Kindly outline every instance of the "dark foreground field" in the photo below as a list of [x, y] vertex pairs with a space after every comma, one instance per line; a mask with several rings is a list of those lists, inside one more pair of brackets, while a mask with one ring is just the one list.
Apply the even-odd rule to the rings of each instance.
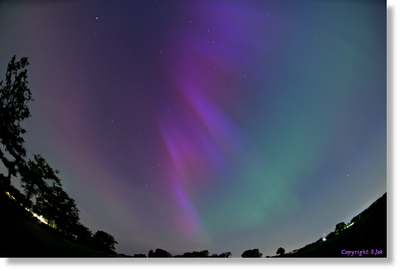
[[[41, 223], [15, 201], [11, 199], [1, 190], [0, 197], [0, 212], [1, 217], [0, 228], [1, 239], [0, 248], [0, 257], [107, 257], [111, 256], [102, 252], [77, 244], [65, 239], [53, 229]], [[356, 223], [342, 232], [324, 241], [318, 241], [301, 248], [298, 252], [291, 254], [286, 254], [277, 258], [294, 257], [310, 258], [329, 257], [347, 257], [360, 258], [368, 257], [372, 258], [381, 257], [387, 257], [387, 200], [385, 194], [360, 215], [361, 219]]]
[[0, 213], [1, 217], [0, 228], [1, 241], [0, 246], [0, 257], [5, 257], [9, 258], [14, 257], [107, 257], [108, 255], [102, 252], [94, 250], [67, 240], [58, 234], [51, 228], [40, 222], [16, 202], [8, 197], [2, 190], [0, 196]]

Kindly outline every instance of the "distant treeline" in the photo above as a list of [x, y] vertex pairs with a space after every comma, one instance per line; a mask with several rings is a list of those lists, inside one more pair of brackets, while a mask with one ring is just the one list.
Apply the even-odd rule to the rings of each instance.
[[[337, 224], [334, 231], [329, 234], [325, 237], [321, 237], [316, 241], [305, 246], [301, 248], [285, 253], [285, 249], [281, 247], [277, 250], [275, 256], [266, 256], [266, 258], [273, 257], [287, 257], [291, 255], [295, 255], [299, 252], [307, 249], [323, 242], [335, 236], [339, 235], [352, 226], [357, 223], [362, 221], [372, 213], [376, 211], [376, 206], [386, 206], [387, 196], [387, 192], [385, 194], [375, 201], [369, 207], [359, 214], [352, 218], [350, 222], [348, 223], [341, 222]], [[229, 258], [232, 256], [231, 252], [227, 252], [219, 254], [214, 254], [210, 255], [208, 250], [189, 252], [179, 255], [172, 256], [172, 254], [162, 249], [159, 248], [154, 251], [151, 249], [147, 255], [143, 254], [136, 254], [132, 256], [121, 254], [119, 254], [120, 257], [149, 258]], [[241, 255], [242, 258], [261, 258], [263, 254], [259, 252], [259, 249], [251, 249], [244, 251]], [[378, 221], [383, 223], [385, 221]]]
[[119, 254], [123, 257], [146, 258], [228, 258], [232, 256], [231, 252], [227, 252], [219, 254], [214, 254], [210, 255], [208, 250], [199, 251], [187, 252], [181, 255], [178, 255], [172, 256], [172, 254], [162, 249], [158, 248], [154, 251], [150, 250], [147, 256], [144, 254], [136, 254], [133, 256], [128, 256], [123, 254]]
[[[231, 258], [233, 253], [229, 252], [225, 252], [220, 254], [212, 254], [211, 256], [208, 250], [199, 251], [187, 252], [183, 254], [174, 256], [168, 251], [158, 248], [154, 251], [150, 250], [147, 256], [144, 254], [134, 254], [134, 256], [124, 255], [123, 253], [118, 255], [122, 257], [145, 258]], [[259, 252], [259, 249], [250, 249], [242, 253], [241, 257], [246, 258], [261, 258], [263, 254]], [[284, 254], [284, 248], [279, 248], [277, 254], [282, 252], [282, 250]]]

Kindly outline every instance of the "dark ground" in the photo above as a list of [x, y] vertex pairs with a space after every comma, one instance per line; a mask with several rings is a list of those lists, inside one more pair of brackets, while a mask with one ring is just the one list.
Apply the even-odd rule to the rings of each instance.
[[2, 191], [0, 191], [0, 213], [1, 217], [0, 228], [1, 239], [0, 248], [0, 257], [10, 258], [17, 257], [104, 257], [109, 256], [102, 252], [94, 250], [72, 242], [62, 237], [58, 232], [46, 225], [40, 222], [15, 201], [11, 199]]
[[[0, 248], [0, 257], [12, 258], [13, 257], [111, 257], [109, 255], [75, 243], [64, 238], [57, 231], [41, 223], [15, 201], [11, 199], [1, 190], [0, 197], [0, 213], [1, 217], [0, 228], [1, 239]], [[302, 248], [296, 253], [280, 256], [277, 258], [296, 257], [306, 258], [335, 257], [341, 258], [346, 257], [353, 257], [360, 258], [368, 257], [372, 258], [381, 257], [387, 257], [387, 199], [385, 194], [367, 209], [361, 213], [361, 219], [352, 226], [340, 233], [324, 241], [317, 241]], [[358, 253], [346, 255], [343, 251], [353, 251]], [[360, 256], [360, 251], [366, 252]], [[381, 253], [375, 255], [376, 251]]]

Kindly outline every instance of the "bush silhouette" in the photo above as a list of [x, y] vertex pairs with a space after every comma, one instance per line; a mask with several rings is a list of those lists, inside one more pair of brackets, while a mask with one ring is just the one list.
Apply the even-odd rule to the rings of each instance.
[[153, 250], [150, 250], [148, 254], [148, 257], [151, 258], [169, 258], [173, 256], [168, 252], [162, 249], [157, 248], [154, 253]]
[[262, 257], [262, 253], [259, 252], [259, 249], [254, 249], [252, 250], [246, 250], [246, 251], [242, 253], [241, 257], [244, 258], [260, 258]]
[[280, 249], [279, 247], [276, 253], [277, 254], [281, 256], [285, 254], [285, 248], [284, 250], [281, 246]]
[[335, 230], [338, 234], [339, 233], [346, 229], [346, 224], [343, 222], [341, 222], [337, 224]]

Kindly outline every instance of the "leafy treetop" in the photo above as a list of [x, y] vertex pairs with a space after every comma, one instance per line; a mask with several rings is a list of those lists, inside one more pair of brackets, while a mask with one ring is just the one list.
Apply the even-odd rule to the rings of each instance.
[[15, 61], [16, 57], [15, 54], [8, 64], [5, 81], [0, 81], [0, 142], [4, 147], [5, 151], [11, 155], [14, 159], [14, 161], [9, 160], [0, 148], [0, 158], [8, 170], [8, 178], [17, 174], [17, 168], [24, 163], [24, 158], [26, 155], [26, 151], [23, 145], [24, 141], [21, 135], [27, 132], [19, 125], [24, 119], [30, 117], [30, 112], [27, 104], [29, 101], [33, 101], [31, 92], [27, 85], [27, 71], [25, 67], [29, 65], [28, 60], [25, 56], [19, 61]]

